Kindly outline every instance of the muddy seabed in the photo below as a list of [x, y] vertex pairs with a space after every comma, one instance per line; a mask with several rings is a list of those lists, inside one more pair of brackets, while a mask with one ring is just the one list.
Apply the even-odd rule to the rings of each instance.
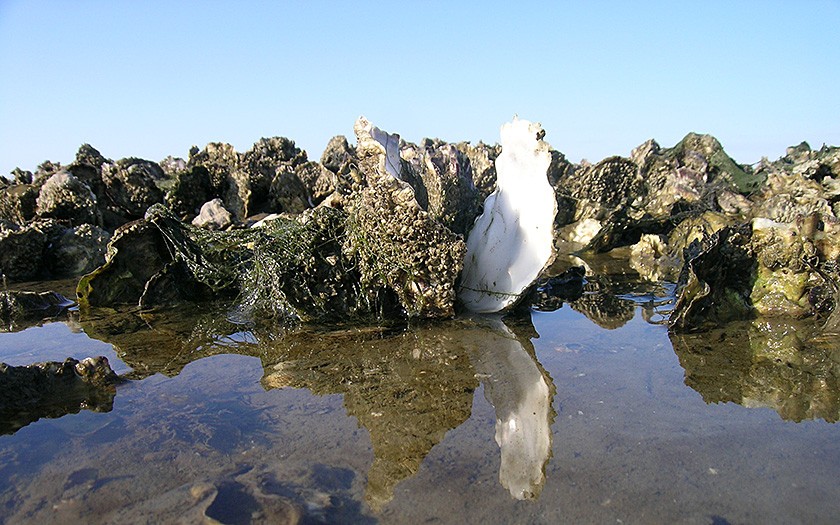
[[830, 349], [805, 349], [799, 362], [785, 361], [796, 326], [776, 327], [770, 342], [757, 338], [762, 326], [744, 327], [743, 338], [724, 334], [669, 339], [658, 304], [667, 291], [625, 283], [607, 294], [592, 291], [552, 312], [534, 310], [523, 319], [467, 318], [403, 327], [350, 327], [282, 332], [238, 325], [225, 308], [136, 313], [101, 312], [85, 319], [74, 311], [62, 320], [0, 335], [0, 360], [16, 366], [65, 357], [107, 356], [116, 372], [126, 376], [108, 413], [83, 410], [57, 418], [42, 418], [0, 438], [0, 523], [140, 522], [313, 523], [828, 523], [840, 513], [840, 434], [836, 367], [840, 357]]

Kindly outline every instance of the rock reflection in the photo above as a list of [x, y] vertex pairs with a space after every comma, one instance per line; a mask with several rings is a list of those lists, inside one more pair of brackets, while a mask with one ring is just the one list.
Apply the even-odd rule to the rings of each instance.
[[757, 321], [729, 323], [726, 327], [703, 333], [671, 335], [671, 342], [685, 372], [685, 384], [697, 391], [707, 403], [733, 402], [746, 407], [765, 407], [774, 409], [782, 419], [798, 422], [813, 419], [821, 419], [832, 423], [840, 420], [840, 350], [835, 341], [821, 340], [816, 337], [815, 327], [792, 320], [765, 319]]
[[440, 442], [448, 431], [460, 425], [470, 416], [474, 391], [478, 384], [469, 359], [469, 348], [458, 338], [463, 329], [459, 321], [432, 325], [393, 334], [348, 332], [322, 334], [314, 345], [290, 345], [283, 341], [269, 352], [277, 361], [266, 366], [263, 384], [266, 388], [292, 387], [308, 389], [316, 394], [343, 394], [347, 412], [369, 431], [375, 460], [369, 470], [366, 501], [377, 512], [392, 499], [394, 487], [401, 481], [414, 475], [433, 446]]
[[150, 311], [99, 309], [84, 310], [78, 320], [79, 325], [89, 337], [111, 344], [118, 355], [133, 371], [128, 378], [141, 379], [157, 373], [171, 377], [179, 374], [187, 364], [201, 358], [226, 353], [254, 355], [246, 340], [246, 332], [240, 332], [242, 326], [229, 321], [225, 305], [206, 303], [201, 305], [190, 305]]
[[118, 355], [134, 370], [130, 377], [138, 379], [154, 374], [177, 375], [189, 362], [215, 354], [234, 353], [260, 357], [265, 370], [262, 385], [267, 389], [290, 387], [307, 389], [317, 395], [341, 394], [346, 411], [369, 432], [375, 458], [368, 473], [366, 501], [375, 512], [392, 500], [396, 484], [414, 475], [432, 448], [470, 417], [475, 389], [483, 383], [485, 396], [496, 412], [495, 438], [501, 452], [500, 483], [517, 499], [538, 498], [545, 480], [545, 468], [551, 454], [554, 384], [536, 358], [530, 337], [538, 337], [529, 319], [507, 325], [498, 317], [476, 317], [404, 327], [305, 328], [286, 333], [257, 329], [246, 331], [228, 319], [226, 311], [205, 306], [204, 311], [186, 308], [153, 312], [131, 312], [93, 311], [85, 313], [80, 324], [89, 336], [113, 344]]
[[539, 496], [545, 481], [545, 468], [551, 455], [552, 432], [551, 427], [556, 415], [551, 404], [555, 390], [551, 377], [539, 364], [535, 356], [533, 346], [528, 337], [518, 336], [498, 318], [487, 317], [476, 321], [486, 329], [479, 332], [480, 340], [474, 351], [474, 366], [484, 386], [485, 397], [495, 409], [496, 414], [495, 439], [501, 450], [500, 483], [517, 499], [533, 499]]
[[395, 335], [379, 334], [374, 339], [325, 334], [316, 352], [306, 345], [284, 349], [281, 361], [267, 367], [263, 383], [268, 388], [290, 386], [308, 389], [317, 394], [343, 394], [345, 407], [370, 433], [375, 458], [368, 475], [367, 502], [377, 512], [392, 499], [395, 485], [414, 475], [431, 448], [442, 440], [446, 432], [457, 427], [470, 416], [474, 391], [480, 378], [485, 387], [485, 396], [497, 411], [496, 440], [501, 450], [500, 482], [516, 499], [537, 498], [545, 481], [545, 467], [551, 455], [551, 428], [555, 415], [552, 406], [554, 387], [549, 376], [536, 361], [533, 348], [527, 335], [517, 335], [497, 317], [478, 317], [414, 328]]

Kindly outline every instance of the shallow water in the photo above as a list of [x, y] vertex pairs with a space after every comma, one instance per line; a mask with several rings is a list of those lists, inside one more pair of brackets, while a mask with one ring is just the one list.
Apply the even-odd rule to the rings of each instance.
[[139, 314], [98, 312], [0, 335], [0, 360], [14, 365], [104, 354], [129, 381], [118, 386], [112, 410], [41, 419], [0, 438], [0, 521], [7, 523], [134, 522], [200, 522], [208, 517], [223, 523], [805, 523], [832, 522], [840, 512], [840, 428], [834, 423], [840, 414], [840, 351], [834, 343], [811, 344], [800, 326], [782, 323], [747, 323], [724, 332], [670, 339], [653, 304], [658, 298], [629, 286], [605, 295], [590, 294], [553, 312], [537, 312], [518, 320], [481, 317], [403, 327], [346, 327], [292, 331], [236, 325], [222, 308]]

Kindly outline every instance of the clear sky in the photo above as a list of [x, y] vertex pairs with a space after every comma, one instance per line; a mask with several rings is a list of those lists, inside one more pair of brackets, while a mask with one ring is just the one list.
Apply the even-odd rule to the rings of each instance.
[[806, 140], [813, 146], [840, 145], [840, 0], [810, 1], [507, 1], [501, 2], [409, 1], [236, 1], [0, 0], [0, 175], [17, 166], [32, 170], [44, 159], [71, 163], [80, 144], [88, 142], [111, 159], [134, 156], [158, 161], [167, 155], [186, 157], [190, 146], [221, 140], [244, 152], [262, 136], [287, 136], [317, 160], [330, 137], [343, 133], [353, 142], [352, 123], [361, 114], [380, 127], [415, 142], [424, 137], [497, 143], [499, 126], [514, 115], [543, 123], [547, 141], [574, 161], [624, 154], [650, 137], [669, 148], [690, 131], [714, 134], [738, 163], [783, 156], [786, 146]]

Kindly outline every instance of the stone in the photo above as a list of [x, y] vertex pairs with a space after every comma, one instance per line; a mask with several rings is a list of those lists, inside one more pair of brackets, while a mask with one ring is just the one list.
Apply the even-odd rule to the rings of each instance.
[[501, 152], [501, 147], [497, 145], [490, 146], [480, 141], [474, 146], [467, 142], [456, 143], [456, 147], [469, 159], [472, 171], [474, 185], [479, 193], [479, 199], [482, 203], [495, 189], [496, 179], [496, 170], [495, 161]]
[[199, 212], [204, 203], [218, 196], [218, 192], [211, 183], [209, 170], [202, 166], [188, 166], [185, 170], [179, 171], [174, 175], [174, 180], [171, 187], [165, 195], [165, 203], [183, 220], [192, 220]]
[[34, 218], [36, 213], [36, 203], [39, 192], [39, 188], [32, 184], [12, 184], [0, 189], [0, 218], [22, 225]]
[[87, 186], [98, 199], [104, 196], [104, 186], [101, 173], [103, 164], [112, 162], [104, 157], [100, 152], [89, 144], [82, 144], [77, 152], [74, 162], [67, 166], [65, 169]]
[[192, 225], [213, 230], [221, 230], [226, 228], [232, 224], [233, 216], [225, 209], [221, 199], [217, 198], [204, 204], [201, 209], [198, 215], [192, 220]]
[[465, 235], [471, 229], [480, 210], [479, 193], [473, 182], [471, 165], [468, 157], [451, 144], [443, 144], [432, 147], [427, 147], [422, 156], [422, 169], [420, 175], [428, 202], [426, 209], [432, 218], [440, 222], [455, 233]]
[[113, 163], [104, 163], [101, 170], [106, 200], [99, 203], [123, 218], [121, 223], [112, 226], [116, 227], [126, 222], [142, 218], [149, 206], [163, 201], [163, 193], [156, 184], [167, 176], [157, 163], [143, 159], [133, 158], [126, 158]]
[[355, 157], [355, 151], [348, 143], [346, 137], [339, 135], [331, 138], [321, 156], [320, 162], [324, 167], [332, 172], [337, 174], [345, 170], [346, 165], [351, 162]]
[[38, 217], [54, 219], [65, 222], [71, 226], [86, 224], [102, 225], [102, 219], [97, 203], [96, 197], [88, 186], [67, 171], [61, 171], [51, 176], [43, 185], [36, 200], [36, 212]]
[[322, 202], [331, 194], [336, 190], [337, 186], [336, 174], [321, 164], [316, 162], [306, 162], [298, 165], [295, 169], [295, 174], [305, 189], [308, 196], [308, 202], [312, 207], [316, 206]]
[[571, 222], [558, 229], [558, 240], [581, 244], [598, 251], [606, 251], [615, 246], [621, 244], [630, 219], [628, 215], [634, 202], [639, 198], [643, 191], [643, 183], [633, 162], [621, 157], [610, 157], [594, 165], [585, 165], [564, 171], [562, 176], [557, 177], [556, 186], [559, 199], [574, 202], [574, 212]]
[[66, 230], [46, 249], [46, 266], [52, 276], [59, 277], [70, 277], [84, 275], [104, 264], [107, 245], [110, 240], [111, 236], [108, 232], [96, 226], [89, 224], [84, 224]]
[[272, 180], [269, 194], [272, 210], [277, 212], [296, 213], [300, 213], [307, 209], [312, 207], [310, 202], [308, 193], [306, 188], [299, 178], [294, 168], [289, 165], [282, 165], [277, 168], [274, 178]]
[[485, 200], [483, 213], [478, 217], [467, 239], [467, 251], [458, 294], [459, 299], [468, 310], [481, 313], [497, 312], [513, 307], [553, 259], [554, 223], [557, 207], [554, 193], [546, 178], [551, 159], [548, 144], [542, 141], [543, 131], [539, 124], [515, 118], [512, 122], [501, 126], [502, 153], [496, 160], [497, 182], [495, 191]]
[[43, 267], [43, 257], [49, 238], [46, 232], [36, 225], [0, 230], [0, 272], [7, 278], [14, 281], [24, 281], [33, 279], [41, 274]]

